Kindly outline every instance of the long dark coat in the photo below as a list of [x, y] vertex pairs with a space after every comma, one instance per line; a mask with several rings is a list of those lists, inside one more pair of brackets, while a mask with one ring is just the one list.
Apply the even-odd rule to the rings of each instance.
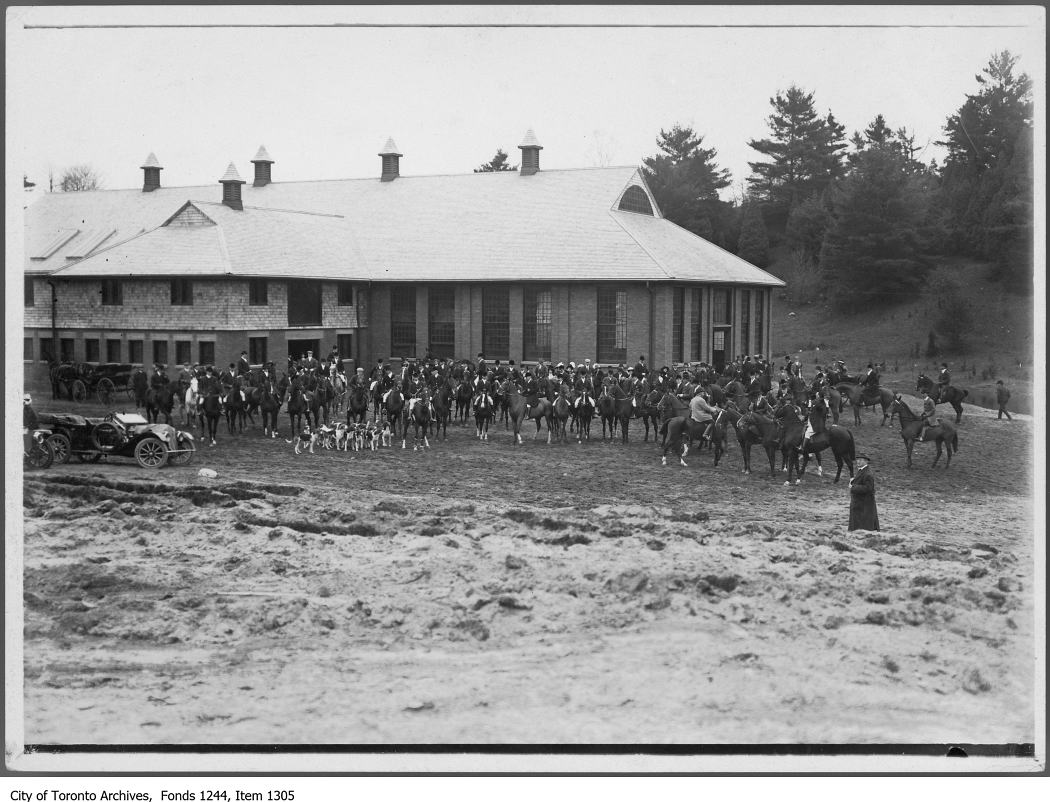
[[861, 469], [850, 483], [850, 490], [851, 496], [849, 522], [848, 529], [852, 531], [858, 529], [876, 531], [880, 529], [875, 496], [875, 481], [868, 465]]

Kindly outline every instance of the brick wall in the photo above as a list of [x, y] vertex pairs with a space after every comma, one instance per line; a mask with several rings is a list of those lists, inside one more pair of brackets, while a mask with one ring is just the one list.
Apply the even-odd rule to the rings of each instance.
[[[597, 289], [595, 285], [585, 285], [575, 284], [569, 286], [569, 327], [568, 346], [564, 357], [558, 355], [555, 360], [575, 361], [578, 365], [588, 358], [594, 361], [597, 355]], [[634, 313], [628, 305], [628, 317]]]

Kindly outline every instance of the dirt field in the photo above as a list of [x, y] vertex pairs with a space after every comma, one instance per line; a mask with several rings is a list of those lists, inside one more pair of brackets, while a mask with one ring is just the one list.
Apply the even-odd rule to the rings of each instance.
[[[500, 425], [486, 444], [459, 428], [425, 453], [396, 449], [360, 455], [327, 452], [296, 457], [285, 440], [265, 440], [258, 429], [202, 450], [189, 467], [144, 471], [130, 461], [57, 467], [25, 477], [25, 739], [27, 743], [523, 743], [1026, 742], [1033, 734], [1033, 558], [1030, 417], [999, 423], [990, 410], [966, 406], [953, 465], [930, 470], [933, 444], [918, 445], [914, 470], [906, 471], [901, 437], [866, 410], [856, 445], [873, 458], [882, 533], [847, 532], [848, 476], [833, 484], [834, 470], [790, 488], [767, 471], [744, 477], [736, 444], [716, 470], [706, 450], [663, 469], [655, 448], [633, 427], [630, 444], [530, 442], [516, 448]], [[202, 466], [218, 471], [216, 480], [197, 476]]]

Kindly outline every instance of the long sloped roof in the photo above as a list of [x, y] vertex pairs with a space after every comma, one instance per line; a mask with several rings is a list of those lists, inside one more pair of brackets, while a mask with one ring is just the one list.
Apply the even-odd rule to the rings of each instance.
[[[515, 172], [409, 177], [387, 182], [363, 179], [271, 183], [264, 187], [242, 186], [243, 211], [234, 211], [216, 202], [222, 197], [220, 186], [161, 188], [149, 193], [127, 190], [48, 195], [26, 210], [27, 271], [50, 272], [60, 268], [63, 276], [154, 275], [246, 275], [281, 277], [322, 277], [400, 281], [543, 281], [691, 280], [780, 286], [779, 279], [658, 217], [615, 211], [614, 206], [627, 184], [642, 182], [636, 167], [541, 171], [527, 178]], [[66, 245], [43, 261], [28, 258], [64, 229], [96, 230], [107, 226], [117, 230], [96, 253], [75, 262], [65, 259]], [[216, 223], [211, 234], [191, 227], [161, 225], [189, 200]]]

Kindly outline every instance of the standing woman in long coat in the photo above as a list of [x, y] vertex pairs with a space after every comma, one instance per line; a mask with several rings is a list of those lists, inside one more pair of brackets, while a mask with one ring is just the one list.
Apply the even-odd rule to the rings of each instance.
[[855, 457], [858, 468], [856, 476], [850, 481], [850, 509], [848, 530], [852, 531], [858, 529], [873, 531], [880, 531], [875, 494], [875, 484], [873, 475], [870, 469], [870, 459], [865, 455], [859, 454]]

